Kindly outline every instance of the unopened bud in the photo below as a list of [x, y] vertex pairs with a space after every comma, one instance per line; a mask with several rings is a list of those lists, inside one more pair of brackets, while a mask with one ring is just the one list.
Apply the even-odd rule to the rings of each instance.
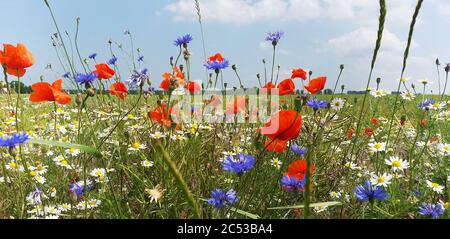
[[77, 105], [81, 105], [82, 101], [82, 97], [81, 93], [77, 93], [76, 95], [76, 99], [75, 100]]
[[344, 64], [341, 64], [340, 67], [341, 71], [342, 70], [345, 68]]

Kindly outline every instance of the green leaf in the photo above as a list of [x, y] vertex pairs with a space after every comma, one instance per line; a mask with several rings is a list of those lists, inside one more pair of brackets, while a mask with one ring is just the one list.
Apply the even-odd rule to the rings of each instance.
[[[341, 202], [333, 201], [329, 202], [314, 203], [310, 204], [310, 208], [319, 207], [326, 207], [339, 205], [343, 204]], [[269, 208], [266, 209], [270, 210], [276, 210], [293, 209], [302, 208], [305, 206], [303, 205], [294, 205], [290, 206], [277, 207]]]
[[86, 153], [92, 154], [97, 157], [101, 157], [102, 155], [99, 150], [96, 149], [88, 146], [77, 144], [70, 143], [57, 141], [44, 140], [40, 139], [31, 139], [27, 141], [28, 143], [44, 145], [49, 146], [61, 147], [66, 148], [71, 148], [78, 149]]
[[260, 219], [260, 215], [259, 217], [258, 215], [247, 212], [233, 207], [231, 207], [230, 211], [233, 211], [244, 216], [247, 216], [248, 218], [255, 219]]

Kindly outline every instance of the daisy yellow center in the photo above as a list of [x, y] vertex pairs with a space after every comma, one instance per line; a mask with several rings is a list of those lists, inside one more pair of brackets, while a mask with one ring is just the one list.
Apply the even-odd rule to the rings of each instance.
[[395, 167], [400, 167], [401, 166], [401, 162], [397, 160], [396, 160], [392, 162], [392, 165]]
[[74, 147], [73, 149], [72, 147], [70, 150], [70, 153], [74, 153], [75, 151]]
[[379, 177], [378, 179], [378, 183], [384, 183], [385, 182], [385, 178], [383, 177]]
[[431, 183], [431, 186], [434, 188], [438, 188], [440, 185], [437, 183], [433, 183], [435, 182]]
[[10, 165], [11, 168], [17, 168], [17, 164], [13, 162], [11, 162]]
[[139, 143], [135, 143], [131, 146], [136, 149], [137, 149], [141, 147], [141, 144]]
[[340, 106], [340, 102], [335, 102], [335, 106]]
[[377, 144], [374, 145], [374, 148], [377, 149], [381, 149], [382, 145], [377, 143]]
[[101, 171], [97, 171], [94, 173], [98, 176], [102, 175], [102, 172]]
[[442, 148], [446, 151], [450, 151], [450, 146], [445, 146]]

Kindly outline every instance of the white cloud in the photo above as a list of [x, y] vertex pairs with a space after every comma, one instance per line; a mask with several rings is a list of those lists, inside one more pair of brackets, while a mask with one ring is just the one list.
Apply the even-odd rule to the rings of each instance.
[[[249, 24], [260, 21], [304, 21], [321, 19], [344, 20], [352, 20], [357, 19], [361, 22], [371, 22], [378, 13], [378, 1], [372, 0], [206, 0], [200, 2], [202, 17], [205, 21], [226, 23], [238, 25], [245, 24]], [[193, 0], [177, 0], [176, 2], [166, 5], [164, 9], [172, 14], [175, 21], [193, 20], [197, 18]], [[402, 23], [408, 23], [414, 7], [415, 0], [402, 0], [400, 1], [388, 1], [389, 15], [395, 22]]]
[[[366, 55], [369, 51], [373, 49], [375, 45], [377, 36], [377, 29], [368, 27], [360, 27], [360, 28], [329, 40], [323, 45], [320, 51], [327, 53], [333, 53], [340, 56], [357, 56]], [[391, 32], [386, 28], [383, 33], [382, 45], [381, 47], [383, 50], [395, 53], [401, 53], [406, 45], [406, 41], [401, 41], [395, 34]], [[416, 47], [418, 44], [412, 41], [412, 47]]]

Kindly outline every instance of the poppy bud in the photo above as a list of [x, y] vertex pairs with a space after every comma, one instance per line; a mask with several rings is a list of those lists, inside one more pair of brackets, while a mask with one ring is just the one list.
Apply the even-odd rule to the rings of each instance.
[[9, 146], [9, 150], [8, 148], [9, 153], [12, 157], [16, 157], [17, 155], [17, 150], [15, 146], [11, 146], [10, 148]]
[[228, 84], [229, 83], [224, 83], [224, 88], [226, 89]]
[[345, 68], [344, 64], [341, 64], [340, 67], [341, 71], [342, 70]]
[[75, 100], [77, 105], [80, 105], [82, 102], [82, 98], [81, 93], [77, 93], [76, 95], [76, 99]]
[[413, 84], [411, 84], [412, 89], [415, 89], [415, 85]]
[[344, 91], [345, 87], [345, 85], [341, 85], [341, 90]]
[[296, 111], [300, 112], [302, 107], [302, 97], [303, 96], [299, 95], [297, 97], [296, 95], [295, 102], [295, 107]]
[[218, 74], [220, 73], [220, 69], [215, 69], [215, 73]]
[[89, 97], [93, 97], [95, 95], [96, 91], [94, 88], [91, 87], [87, 89], [87, 94]]
[[184, 69], [184, 65], [180, 64], [179, 67], [179, 69], [182, 73]]
[[260, 79], [260, 75], [259, 73], [255, 76], [259, 79]]
[[234, 64], [233, 63], [232, 68], [235, 72], [237, 69], [236, 65]]
[[111, 46], [112, 42], [112, 39], [109, 39], [108, 41], [108, 45], [109, 43]]
[[376, 81], [377, 84], [380, 84], [381, 80], [381, 78], [377, 78]]
[[450, 64], [447, 64], [445, 68], [445, 70], [447, 73], [450, 72]]
[[264, 59], [262, 59], [262, 63], [265, 64], [266, 62], [266, 60]]
[[173, 63], [173, 59], [174, 59], [172, 55], [170, 58], [170, 65], [173, 66], [174, 64]]
[[436, 58], [436, 65], [438, 65], [439, 67], [440, 63], [440, 62], [438, 58]]
[[310, 77], [313, 73], [313, 71], [309, 71], [309, 75]]
[[427, 121], [424, 119], [422, 119], [420, 123], [421, 126], [424, 127], [427, 125]]
[[404, 115], [402, 115], [400, 120], [400, 124], [403, 126], [405, 124], [406, 120], [406, 116]]

